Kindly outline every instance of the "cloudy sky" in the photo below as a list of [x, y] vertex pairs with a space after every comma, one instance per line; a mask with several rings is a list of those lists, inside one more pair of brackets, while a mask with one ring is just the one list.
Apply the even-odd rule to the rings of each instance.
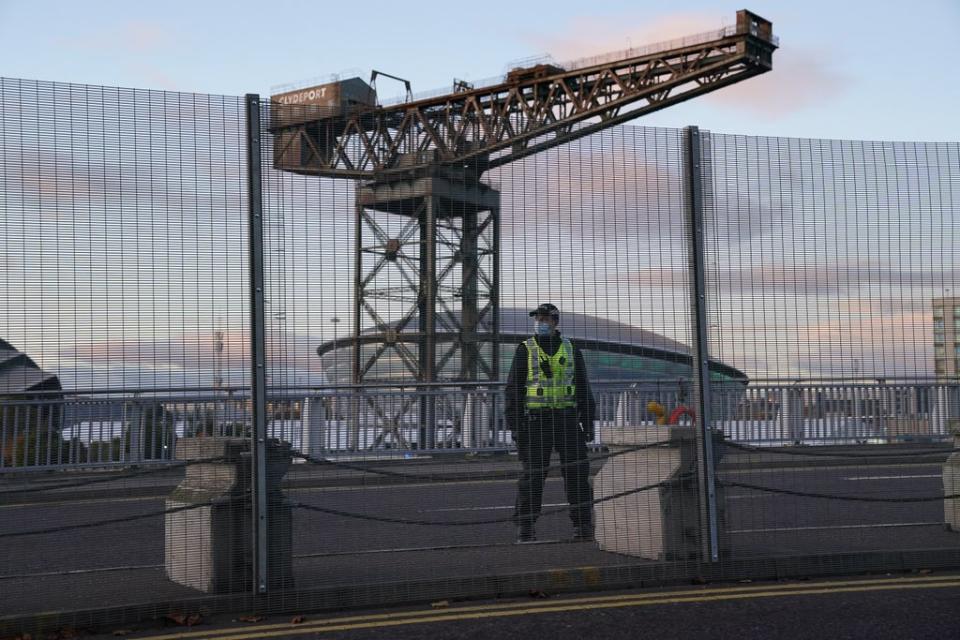
[[[560, 61], [701, 32], [731, 24], [742, 3], [713, 0], [671, 2], [636, 0], [521, 2], [502, 0], [453, 4], [432, 0], [406, 4], [383, 0], [361, 2], [184, 2], [0, 0], [0, 76], [80, 83], [236, 95], [252, 92], [269, 93], [272, 87], [339, 73], [367, 77], [372, 68], [410, 79], [415, 92], [448, 86], [453, 78], [482, 79], [502, 74], [508, 62], [546, 53]], [[754, 0], [745, 7], [771, 20], [781, 41], [773, 73], [646, 118], [644, 125], [673, 127], [694, 124], [723, 133], [884, 140], [958, 140], [956, 116], [960, 95], [949, 61], [960, 59], [960, 4], [955, 0], [935, 0], [856, 2]], [[382, 83], [381, 94], [400, 93], [401, 86]]]
[[[772, 20], [782, 43], [771, 73], [640, 120], [635, 127], [610, 132], [498, 169], [487, 177], [503, 192], [504, 307], [552, 298], [570, 311], [594, 313], [690, 342], [678, 132], [663, 128], [695, 124], [721, 134], [714, 139], [714, 207], [709, 234], [713, 355], [755, 376], [930, 375], [932, 367], [930, 299], [960, 287], [960, 268], [955, 253], [960, 206], [960, 135], [954, 121], [960, 90], [934, 60], [953, 60], [960, 51], [960, 6], [953, 2], [875, 5], [869, 16], [823, 3], [758, 3], [749, 7]], [[241, 110], [237, 99], [109, 90], [7, 81], [2, 84], [4, 230], [1, 335], [64, 376], [93, 376], [98, 385], [203, 384], [213, 368], [212, 330], [224, 329], [226, 374], [238, 383], [246, 362]], [[456, 8], [420, 3], [415, 13], [367, 2], [361, 15], [348, 5], [254, 5], [89, 3], [85, 5], [0, 1], [0, 76], [234, 96], [355, 68], [360, 76], [375, 68], [411, 78], [415, 91], [443, 86], [453, 77], [476, 79], [501, 74], [509, 61], [548, 52], [560, 61], [730, 25], [738, 6], [691, 2], [669, 11], [640, 3], [582, 3], [547, 11], [490, 2]], [[350, 331], [353, 268], [352, 185], [288, 175], [271, 175], [266, 194], [270, 217], [268, 253], [271, 349], [306, 382], [317, 372], [316, 344]], [[541, 249], [575, 257], [558, 269], [528, 256]], [[802, 139], [941, 140], [948, 144], [845, 143]], [[403, 282], [395, 271], [386, 271], [386, 284]]]

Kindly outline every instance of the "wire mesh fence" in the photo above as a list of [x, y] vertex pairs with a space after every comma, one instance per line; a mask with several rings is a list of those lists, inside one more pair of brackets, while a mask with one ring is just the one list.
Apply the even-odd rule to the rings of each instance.
[[[0, 297], [0, 471], [3, 475], [0, 575], [0, 609], [3, 617], [188, 598], [209, 583], [230, 591], [246, 588], [250, 564], [241, 554], [227, 558], [203, 551], [205, 521], [217, 524], [216, 536], [240, 550], [249, 509], [249, 473], [229, 479], [239, 462], [227, 463], [250, 438], [247, 297], [245, 120], [241, 98], [0, 79]], [[185, 445], [198, 440], [220, 441], [235, 443], [218, 452]], [[222, 478], [218, 485], [193, 481], [210, 473]]]
[[875, 451], [913, 446], [929, 453], [931, 443], [948, 440], [956, 426], [957, 378], [946, 374], [943, 339], [934, 325], [934, 309], [950, 299], [958, 276], [955, 246], [958, 165], [957, 144], [875, 142], [758, 138], [714, 134], [709, 137], [707, 223], [712, 355], [750, 372], [752, 378], [773, 377], [795, 381], [774, 391], [752, 382], [753, 412], [766, 419], [765, 403], [775, 405], [783, 442], [801, 444], [884, 443], [865, 454], [835, 452], [835, 458], [796, 456], [781, 469], [739, 469], [720, 474], [729, 504], [750, 505], [730, 512], [737, 517], [730, 524], [733, 557], [955, 548], [957, 543], [947, 502], [936, 497], [954, 493], [949, 461], [907, 454], [901, 467], [876, 466]]
[[956, 234], [960, 179], [960, 147], [955, 143], [877, 143], [742, 137], [689, 130], [617, 127], [489, 169], [482, 163], [397, 166], [356, 179], [317, 168], [316, 157], [333, 152], [342, 167], [382, 142], [354, 138], [353, 149], [310, 128], [302, 138], [284, 137], [280, 124], [336, 114], [236, 98], [1, 80], [0, 85], [0, 204], [3, 220], [0, 332], [0, 536], [0, 615], [8, 629], [56, 609], [64, 622], [87, 620], [79, 612], [100, 606], [102, 624], [199, 607], [271, 611], [663, 581], [956, 564], [960, 547], [953, 437], [960, 415]]

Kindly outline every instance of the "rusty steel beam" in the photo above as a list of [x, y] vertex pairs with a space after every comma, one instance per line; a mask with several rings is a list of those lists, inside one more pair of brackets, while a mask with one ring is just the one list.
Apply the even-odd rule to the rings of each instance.
[[333, 115], [318, 107], [273, 105], [274, 161], [278, 169], [304, 174], [335, 177], [389, 179], [391, 175], [412, 175], [438, 164], [467, 166], [479, 173], [768, 71], [772, 66], [772, 52], [778, 47], [769, 22], [742, 10], [736, 25], [717, 33], [713, 40], [592, 65], [568, 71], [552, 65], [540, 65], [524, 73], [511, 72], [501, 84], [456, 92], [433, 98], [387, 106], [368, 106]]

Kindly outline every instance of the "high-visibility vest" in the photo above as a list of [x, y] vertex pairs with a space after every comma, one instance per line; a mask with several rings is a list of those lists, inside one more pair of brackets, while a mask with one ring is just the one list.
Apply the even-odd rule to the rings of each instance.
[[[564, 337], [557, 351], [552, 357], [541, 349], [535, 338], [531, 337], [525, 341], [528, 357], [526, 395], [526, 405], [528, 409], [539, 409], [548, 408], [555, 409], [576, 407], [575, 367], [573, 345]], [[546, 361], [553, 376], [547, 377], [542, 365]]]

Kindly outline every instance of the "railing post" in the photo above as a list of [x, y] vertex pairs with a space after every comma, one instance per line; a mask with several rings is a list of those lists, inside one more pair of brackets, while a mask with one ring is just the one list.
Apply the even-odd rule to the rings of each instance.
[[684, 130], [684, 145], [687, 211], [688, 215], [689, 242], [688, 247], [692, 285], [691, 289], [692, 333], [693, 337], [692, 352], [695, 410], [700, 429], [698, 435], [702, 464], [699, 476], [701, 509], [707, 532], [702, 547], [705, 555], [715, 562], [719, 560], [718, 522], [713, 445], [711, 434], [711, 411], [707, 310], [705, 272], [705, 256], [702, 155], [700, 130], [691, 125]]
[[251, 354], [252, 465], [253, 569], [253, 588], [255, 593], [266, 593], [268, 584], [266, 450], [265, 388], [266, 384], [265, 359], [264, 310], [265, 303], [264, 286], [263, 241], [260, 124], [260, 99], [258, 94], [247, 94], [245, 99], [246, 105], [246, 120], [249, 221], [250, 318]]
[[128, 462], [141, 462], [144, 458], [143, 453], [145, 449], [144, 435], [145, 419], [143, 407], [134, 393], [134, 400], [126, 402], [122, 405], [122, 420], [123, 428], [121, 434], [122, 443], [121, 450], [121, 458]]

